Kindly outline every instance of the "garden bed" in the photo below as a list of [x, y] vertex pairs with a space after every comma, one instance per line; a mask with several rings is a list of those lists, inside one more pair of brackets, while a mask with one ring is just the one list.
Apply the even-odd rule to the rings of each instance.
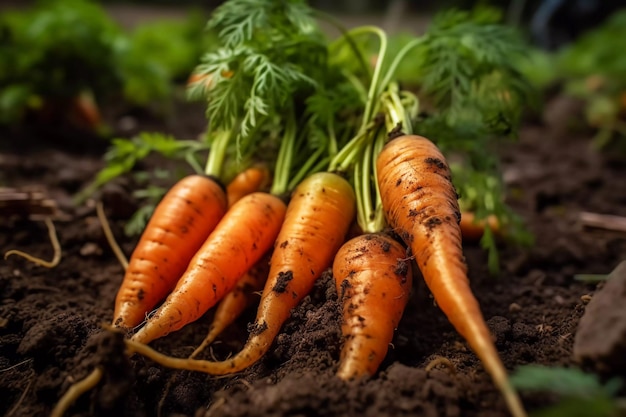
[[[115, 295], [124, 272], [106, 243], [92, 203], [76, 207], [71, 202], [72, 195], [87, 184], [102, 165], [100, 151], [76, 153], [76, 137], [53, 141], [39, 134], [2, 133], [0, 184], [16, 188], [36, 186], [59, 206], [63, 216], [55, 223], [64, 255], [58, 267], [48, 270], [16, 257], [0, 262], [0, 387], [3, 392], [0, 413], [9, 416], [45, 416], [73, 382], [86, 376], [96, 364], [104, 366], [105, 376], [95, 389], [83, 396], [66, 414], [73, 416], [151, 416], [156, 415], [215, 416], [295, 416], [316, 415], [349, 416], [508, 416], [504, 402], [477, 359], [434, 304], [422, 280], [415, 280], [414, 290], [387, 357], [378, 374], [370, 380], [345, 383], [334, 377], [340, 349], [340, 312], [334, 285], [327, 274], [319, 280], [310, 296], [295, 310], [267, 355], [244, 373], [223, 378], [166, 369], [138, 356], [125, 358], [120, 336], [102, 330], [101, 325], [111, 320]], [[475, 244], [464, 247], [472, 285], [508, 370], [527, 364], [572, 365], [572, 347], [577, 325], [596, 286], [573, 279], [576, 274], [607, 274], [626, 256], [626, 234], [581, 226], [579, 214], [584, 211], [626, 216], [626, 165], [623, 159], [608, 157], [590, 148], [590, 134], [564, 134], [565, 117], [546, 125], [529, 121], [524, 125], [518, 142], [501, 150], [510, 203], [535, 235], [535, 244], [529, 248], [501, 247], [501, 274], [495, 278], [488, 273], [486, 253]], [[0, 221], [0, 251], [16, 248], [47, 259], [53, 255], [44, 223], [17, 216], [1, 216]], [[179, 107], [167, 123], [137, 113], [135, 129], [166, 131], [187, 138], [199, 133], [204, 125], [203, 109], [189, 104]], [[126, 254], [130, 254], [137, 240], [124, 237], [121, 226], [137, 206], [127, 184], [118, 180], [102, 193], [114, 232]], [[211, 311], [200, 320], [152, 344], [158, 350], [178, 357], [188, 356], [204, 337], [211, 318]], [[222, 359], [238, 351], [247, 337], [246, 325], [254, 319], [250, 311], [233, 325], [203, 357]], [[550, 400], [544, 395], [522, 394], [528, 410], [539, 408]], [[448, 359], [454, 368], [428, 365], [440, 357]]]

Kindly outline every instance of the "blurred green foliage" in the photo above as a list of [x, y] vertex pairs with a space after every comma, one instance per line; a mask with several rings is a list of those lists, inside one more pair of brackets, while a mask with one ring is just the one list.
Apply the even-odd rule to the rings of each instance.
[[597, 375], [584, 372], [578, 368], [548, 367], [536, 365], [528, 365], [518, 368], [511, 376], [511, 381], [514, 386], [523, 391], [545, 392], [557, 395], [559, 399], [555, 404], [530, 414], [535, 417], [618, 417], [625, 416], [624, 399], [619, 399], [617, 395], [622, 385], [622, 379], [614, 378], [603, 384]]
[[199, 13], [191, 13], [186, 21], [161, 21], [143, 24], [129, 34], [110, 18], [99, 3], [88, 0], [41, 0], [29, 9], [4, 12], [0, 18], [0, 83], [0, 123], [18, 123], [28, 109], [37, 109], [47, 101], [68, 100], [88, 91], [99, 101], [114, 98], [122, 98], [130, 103], [143, 105], [170, 97], [174, 82], [184, 80], [194, 67], [210, 38], [204, 31], [205, 18]]

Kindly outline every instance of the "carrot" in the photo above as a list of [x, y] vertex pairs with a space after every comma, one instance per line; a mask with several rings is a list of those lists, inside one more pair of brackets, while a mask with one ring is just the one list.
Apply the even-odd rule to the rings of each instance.
[[476, 242], [480, 240], [484, 233], [486, 225], [497, 235], [501, 234], [499, 222], [495, 215], [490, 215], [484, 220], [477, 220], [474, 213], [467, 211], [463, 211], [461, 214], [461, 219], [459, 224], [461, 231], [463, 242]]
[[470, 288], [461, 244], [460, 215], [456, 192], [451, 182], [450, 170], [440, 150], [428, 139], [413, 135], [403, 135], [392, 140], [384, 146], [377, 159], [378, 182], [384, 211], [388, 222], [411, 249], [424, 278], [437, 303], [457, 330], [467, 341], [484, 365], [502, 394], [512, 414], [516, 417], [521, 417], [526, 415], [517, 394], [509, 382], [506, 371], [499, 357], [477, 301]]
[[93, 96], [90, 92], [82, 92], [71, 99], [69, 113], [69, 117], [72, 122], [79, 127], [84, 127], [95, 132], [102, 125], [102, 117], [98, 106]]
[[[191, 359], [196, 356], [215, 340], [218, 335], [240, 316], [243, 311], [257, 299], [254, 293], [262, 290], [269, 268], [269, 256], [264, 256], [261, 260], [240, 278], [234, 289], [225, 296], [218, 306], [206, 337], [190, 356]], [[261, 189], [269, 178], [270, 174], [266, 168], [253, 166], [239, 173], [227, 186], [227, 197], [230, 206], [246, 195]]]
[[342, 333], [345, 341], [342, 348], [337, 376], [346, 379], [373, 375], [386, 355], [388, 347], [408, 301], [412, 283], [412, 276], [410, 263], [406, 257], [406, 252], [402, 245], [387, 235], [378, 233], [360, 235], [345, 243], [336, 254], [333, 266], [333, 274], [338, 294], [343, 307]]
[[209, 345], [231, 324], [243, 313], [245, 309], [259, 299], [258, 293], [262, 290], [267, 279], [269, 268], [269, 256], [264, 256], [261, 260], [246, 273], [237, 283], [234, 289], [227, 294], [222, 300], [215, 311], [214, 317], [207, 334], [204, 340], [194, 351], [189, 357], [193, 359]]
[[122, 283], [116, 297], [113, 324], [117, 327], [129, 329], [141, 323], [149, 311], [173, 288], [197, 250], [225, 213], [227, 206], [227, 200], [222, 186], [211, 178], [198, 175], [191, 175], [182, 179], [169, 190], [157, 207], [132, 255]]
[[126, 342], [129, 349], [148, 357], [165, 366], [180, 369], [194, 370], [216, 375], [230, 374], [241, 371], [260, 359], [268, 350], [283, 324], [290, 315], [290, 310], [296, 306], [312, 288], [316, 279], [331, 265], [334, 255], [342, 243], [349, 228], [355, 212], [355, 200], [354, 191], [348, 182], [338, 175], [326, 172], [311, 175], [300, 183], [292, 194], [283, 225], [277, 238], [271, 260], [268, 281], [266, 282], [254, 325], [244, 348], [234, 357], [222, 362], [215, 362], [168, 357], [151, 349], [134, 338]]
[[257, 192], [245, 196], [231, 207], [191, 260], [188, 267], [172, 292], [146, 324], [131, 338], [137, 342], [146, 343], [180, 329], [185, 325], [196, 320], [234, 288], [237, 282], [270, 248], [280, 229], [285, 213], [285, 202], [272, 194]]
[[270, 172], [267, 168], [258, 166], [253, 166], [241, 172], [228, 184], [227, 189], [228, 205], [231, 206], [244, 196], [253, 192], [261, 190], [269, 180], [270, 176]]

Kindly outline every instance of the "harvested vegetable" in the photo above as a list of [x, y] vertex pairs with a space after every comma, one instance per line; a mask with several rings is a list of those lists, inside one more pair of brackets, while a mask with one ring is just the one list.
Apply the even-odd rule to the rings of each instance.
[[461, 214], [461, 219], [459, 224], [464, 242], [476, 242], [480, 240], [485, 232], [485, 228], [488, 226], [495, 235], [499, 235], [500, 233], [499, 221], [495, 215], [490, 215], [484, 220], [477, 219], [474, 213], [467, 211], [463, 211]]
[[333, 274], [339, 299], [343, 307], [342, 333], [345, 339], [341, 354], [337, 376], [343, 379], [374, 375], [386, 354], [393, 337], [393, 333], [399, 322], [409, 298], [412, 282], [412, 275], [410, 261], [403, 246], [386, 234], [365, 234], [352, 239], [343, 245], [336, 255], [333, 266]]
[[455, 190], [451, 182], [451, 174], [445, 159], [436, 146], [426, 138], [412, 135], [404, 135], [391, 140], [383, 149], [377, 159], [378, 180], [384, 212], [389, 223], [411, 249], [420, 270], [437, 303], [452, 324], [467, 341], [482, 362], [503, 395], [512, 415], [519, 417], [526, 415], [516, 392], [509, 382], [506, 371], [499, 357], [477, 301], [470, 288], [461, 243], [461, 231], [459, 225], [461, 218]]
[[193, 359], [208, 346], [251, 305], [258, 303], [259, 293], [263, 288], [267, 280], [269, 269], [269, 256], [266, 255], [241, 278], [239, 280], [235, 288], [226, 295], [219, 304], [216, 310], [211, 324], [208, 331], [207, 335], [203, 341], [188, 358]]
[[225, 213], [227, 208], [227, 200], [222, 186], [213, 179], [198, 175], [191, 175], [180, 180], [166, 195], [156, 209], [132, 255], [121, 286], [117, 294], [113, 322], [116, 327], [130, 329], [143, 321], [147, 313], [153, 309], [172, 289], [187, 267], [189, 262]]
[[227, 212], [213, 231], [192, 258], [187, 269], [165, 301], [132, 338], [136, 342], [146, 343], [170, 333], [199, 318], [210, 308], [220, 301], [222, 297], [234, 288], [237, 282], [271, 247], [279, 231], [285, 215], [285, 204], [281, 199], [270, 194], [257, 192], [246, 196], [234, 204]]
[[216, 375], [229, 374], [243, 370], [261, 358], [268, 350], [290, 312], [312, 288], [315, 281], [327, 267], [331, 265], [335, 253], [343, 242], [354, 215], [354, 192], [349, 183], [338, 175], [326, 172], [314, 174], [306, 179], [293, 191], [284, 222], [276, 241], [270, 264], [270, 273], [263, 292], [256, 319], [249, 338], [242, 350], [232, 358], [221, 362], [215, 362], [168, 357], [157, 352], [144, 345], [141, 337], [134, 337], [127, 343], [130, 350], [140, 353], [165, 366], [180, 369], [194, 370]]

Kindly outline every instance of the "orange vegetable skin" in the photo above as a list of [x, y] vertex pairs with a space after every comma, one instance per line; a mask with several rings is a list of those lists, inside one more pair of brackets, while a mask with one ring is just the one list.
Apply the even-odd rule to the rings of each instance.
[[178, 282], [175, 288], [162, 305], [140, 330], [131, 338], [137, 342], [146, 343], [175, 331], [196, 320], [234, 288], [237, 282], [271, 247], [279, 231], [285, 215], [285, 203], [279, 198], [270, 194], [257, 192], [246, 196], [232, 206], [189, 263], [189, 266]]
[[461, 231], [463, 242], [478, 242], [482, 237], [487, 224], [496, 236], [500, 235], [499, 221], [495, 215], [490, 215], [484, 220], [477, 220], [473, 212], [461, 212], [461, 219], [459, 224]]
[[367, 234], [352, 239], [343, 245], [336, 255], [333, 265], [333, 273], [339, 298], [343, 306], [342, 334], [345, 340], [341, 353], [339, 368], [336, 375], [343, 379], [350, 379], [374, 374], [385, 357], [395, 329], [401, 318], [409, 298], [412, 282], [410, 262], [405, 250], [397, 241], [384, 234]]
[[227, 189], [228, 204], [230, 206], [240, 199], [244, 196], [253, 192], [261, 190], [269, 180], [270, 176], [269, 170], [267, 168], [254, 166], [246, 169], [240, 173], [228, 184]]
[[208, 331], [207, 335], [201, 344], [194, 351], [189, 358], [194, 358], [208, 346], [251, 305], [260, 298], [258, 293], [262, 290], [267, 279], [269, 268], [269, 256], [264, 256], [261, 260], [246, 273], [237, 283], [234, 289], [227, 294], [221, 301], [216, 309], [214, 317]]
[[511, 413], [516, 417], [526, 416], [518, 396], [510, 384], [504, 367], [499, 357], [477, 301], [470, 288], [461, 245], [460, 215], [456, 192], [451, 182], [450, 170], [443, 156], [434, 144], [424, 137], [406, 135], [391, 140], [383, 149], [377, 159], [378, 181], [384, 212], [389, 223], [411, 249], [424, 278], [438, 305], [456, 329], [467, 341], [492, 377], [496, 385], [502, 393]]
[[283, 324], [290, 315], [290, 311], [307, 295], [322, 272], [331, 265], [334, 255], [343, 242], [355, 214], [355, 197], [353, 189], [347, 181], [337, 175], [329, 173], [316, 173], [305, 179], [294, 191], [288, 207], [284, 223], [276, 242], [271, 260], [269, 276], [265, 286], [253, 329], [244, 348], [232, 358], [221, 362], [172, 358], [157, 352], [145, 345], [127, 341], [128, 350], [137, 352], [167, 367], [197, 371], [217, 375], [224, 375], [241, 371], [258, 360], [266, 353]]
[[171, 188], [158, 205], [131, 257], [122, 283], [116, 297], [113, 322], [114, 326], [127, 329], [134, 327], [143, 321], [147, 312], [151, 311], [174, 287], [193, 256], [209, 234], [215, 227], [226, 211], [227, 203], [225, 192], [221, 185], [211, 178], [198, 175], [191, 175], [182, 179]]

